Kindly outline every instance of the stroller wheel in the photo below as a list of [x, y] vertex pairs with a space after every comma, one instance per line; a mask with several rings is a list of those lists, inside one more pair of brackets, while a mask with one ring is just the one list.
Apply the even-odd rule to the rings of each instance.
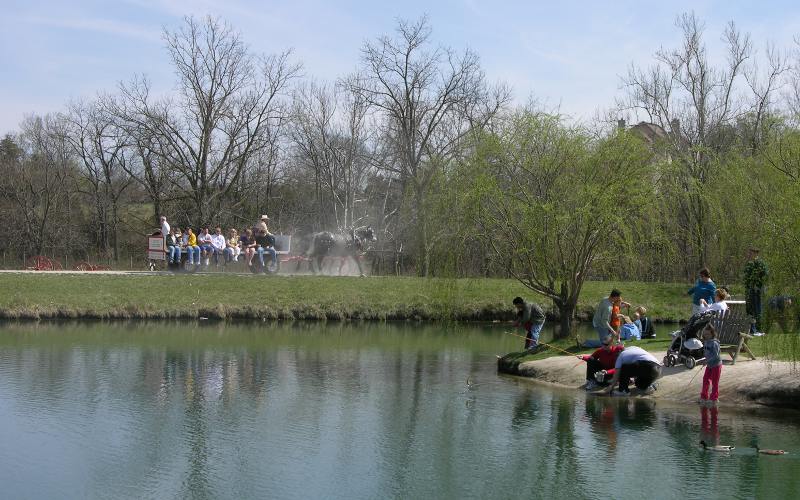
[[671, 354], [667, 357], [669, 358], [669, 362], [668, 366], [672, 367], [676, 365], [677, 363], [677, 359], [675, 355], [673, 354]]
[[694, 368], [696, 364], [696, 360], [691, 356], [687, 356], [685, 359], [684, 364], [688, 370], [689, 368], [690, 370]]

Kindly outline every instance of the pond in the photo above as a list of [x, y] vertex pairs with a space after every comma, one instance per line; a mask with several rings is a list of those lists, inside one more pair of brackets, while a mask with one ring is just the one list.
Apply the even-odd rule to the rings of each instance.
[[[797, 498], [800, 494], [800, 426], [797, 412], [711, 410], [650, 401], [591, 397], [579, 391], [557, 390], [528, 381], [496, 374], [496, 355], [518, 349], [521, 340], [503, 334], [500, 326], [359, 323], [7, 323], [0, 326], [0, 480], [3, 498], [381, 498], [637, 498], [754, 498]], [[738, 447], [730, 455], [701, 451], [697, 443], [702, 438]], [[786, 456], [758, 456], [753, 445], [791, 450]]]

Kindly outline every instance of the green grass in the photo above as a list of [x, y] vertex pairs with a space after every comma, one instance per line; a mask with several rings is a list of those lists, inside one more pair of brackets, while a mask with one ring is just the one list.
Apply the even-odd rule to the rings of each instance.
[[[221, 318], [312, 319], [411, 319], [434, 320], [493, 320], [510, 318], [512, 297], [519, 295], [538, 302], [548, 309], [552, 309], [552, 303], [526, 289], [516, 281], [497, 279], [429, 279], [410, 277], [374, 277], [370, 278], [293, 276], [267, 276], [213, 273], [207, 274], [177, 275], [24, 274], [2, 273], [0, 279], [0, 318], [174, 318], [203, 316]], [[590, 318], [595, 304], [614, 287], [621, 289], [626, 300], [636, 305], [645, 304], [654, 320], [675, 321], [688, 316], [689, 302], [685, 285], [599, 282], [590, 282], [585, 285], [579, 307], [578, 318]]]

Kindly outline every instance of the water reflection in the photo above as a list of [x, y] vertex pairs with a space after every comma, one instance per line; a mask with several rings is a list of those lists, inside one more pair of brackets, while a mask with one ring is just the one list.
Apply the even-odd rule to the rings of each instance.
[[[173, 325], [123, 324], [59, 324], [52, 327], [11, 324], [0, 330], [0, 479], [6, 497], [79, 498], [88, 497], [236, 498], [345, 497], [349, 498], [552, 497], [640, 498], [643, 491], [657, 492], [656, 497], [691, 497], [713, 483], [719, 496], [768, 496], [788, 498], [798, 495], [800, 440], [795, 414], [771, 416], [720, 411], [715, 408], [676, 407], [641, 399], [594, 397], [577, 392], [545, 389], [528, 382], [495, 374], [495, 353], [514, 348], [514, 340], [488, 327], [420, 327], [416, 325], [335, 324], [239, 325], [210, 324], [195, 328]], [[726, 458], [699, 451], [698, 435], [713, 443], [737, 444], [737, 452]], [[752, 449], [755, 439], [763, 447], [782, 447], [797, 452], [785, 457], [758, 457]]]

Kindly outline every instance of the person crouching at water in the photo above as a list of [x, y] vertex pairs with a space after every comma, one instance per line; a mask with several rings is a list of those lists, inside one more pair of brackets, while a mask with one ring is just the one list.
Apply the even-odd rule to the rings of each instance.
[[615, 372], [615, 365], [617, 358], [624, 348], [622, 344], [614, 345], [614, 341], [613, 337], [609, 335], [603, 340], [603, 346], [590, 355], [578, 355], [577, 357], [587, 362], [586, 373], [586, 390], [592, 390], [601, 385], [605, 385], [612, 379]]
[[615, 372], [606, 392], [611, 393], [619, 383], [619, 391], [624, 394], [629, 393], [629, 386], [631, 378], [634, 378], [636, 387], [642, 391], [649, 393], [655, 390], [653, 382], [661, 376], [661, 365], [656, 358], [642, 348], [636, 347], [627, 347], [619, 354], [615, 363]]
[[520, 297], [513, 298], [513, 304], [517, 310], [517, 319], [514, 323], [514, 327], [521, 327], [526, 331], [525, 344], [525, 350], [533, 350], [537, 348], [540, 333], [545, 321], [545, 316], [543, 311], [538, 304], [531, 302], [526, 302]]
[[[700, 404], [708, 403], [716, 406], [718, 398], [720, 376], [721, 376], [722, 363], [720, 351], [720, 345], [715, 328], [709, 323], [704, 329], [702, 333], [706, 368], [704, 373], [700, 398]], [[709, 386], [712, 385], [711, 390], [709, 395]]]

